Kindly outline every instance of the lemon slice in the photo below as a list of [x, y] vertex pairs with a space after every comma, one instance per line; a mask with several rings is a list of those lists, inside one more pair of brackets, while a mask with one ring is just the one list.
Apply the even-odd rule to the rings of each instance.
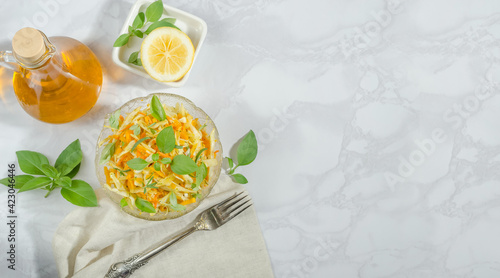
[[194, 47], [190, 39], [186, 34], [179, 30], [171, 27], [162, 27], [154, 30], [145, 38], [141, 46], [141, 60], [143, 67], [150, 76], [155, 79], [163, 82], [176, 81], [182, 78], [190, 69], [194, 58]]

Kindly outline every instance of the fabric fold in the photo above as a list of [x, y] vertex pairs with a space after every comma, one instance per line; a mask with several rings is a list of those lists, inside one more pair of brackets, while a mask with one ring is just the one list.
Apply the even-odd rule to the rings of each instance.
[[[93, 208], [78, 208], [71, 212], [59, 225], [53, 238], [53, 250], [60, 277], [103, 277], [107, 272], [111, 264], [124, 260], [151, 247], [156, 243], [175, 235], [188, 227], [199, 213], [210, 206], [237, 192], [246, 190], [240, 185], [235, 183], [226, 175], [222, 175], [208, 197], [195, 210], [184, 216], [173, 220], [151, 221], [136, 218], [125, 213], [107, 197], [103, 189], [96, 190], [100, 206]], [[266, 247], [254, 209], [251, 207], [237, 217], [215, 231], [198, 231], [161, 253], [135, 272], [132, 277], [265, 277], [274, 277]]]

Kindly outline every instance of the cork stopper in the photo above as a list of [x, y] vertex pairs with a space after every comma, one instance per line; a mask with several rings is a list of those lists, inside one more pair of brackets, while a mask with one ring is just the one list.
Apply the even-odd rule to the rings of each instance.
[[27, 27], [21, 29], [17, 31], [12, 40], [13, 51], [18, 59], [25, 63], [34, 63], [42, 57], [46, 50], [44, 39], [41, 32], [33, 28]]

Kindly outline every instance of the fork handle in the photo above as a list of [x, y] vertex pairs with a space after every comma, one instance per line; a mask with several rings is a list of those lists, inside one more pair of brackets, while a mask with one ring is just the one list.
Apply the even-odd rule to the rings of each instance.
[[149, 262], [149, 260], [164, 250], [188, 236], [198, 229], [194, 226], [176, 235], [175, 236], [157, 244], [148, 250], [137, 254], [123, 261], [118, 262], [112, 265], [109, 269], [107, 273], [104, 277], [107, 278], [122, 278], [129, 277], [133, 272]]

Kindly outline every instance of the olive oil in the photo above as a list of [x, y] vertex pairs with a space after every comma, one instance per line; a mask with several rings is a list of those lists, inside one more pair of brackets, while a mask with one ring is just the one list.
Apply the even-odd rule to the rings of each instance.
[[48, 45], [43, 55], [50, 55], [38, 65], [25, 66], [21, 61], [19, 70], [14, 73], [13, 80], [14, 90], [19, 102], [25, 111], [33, 117], [47, 123], [64, 123], [72, 121], [84, 115], [95, 105], [101, 90], [103, 79], [101, 66], [96, 56], [86, 45], [74, 39], [66, 37], [52, 37], [48, 39], [43, 35]]

